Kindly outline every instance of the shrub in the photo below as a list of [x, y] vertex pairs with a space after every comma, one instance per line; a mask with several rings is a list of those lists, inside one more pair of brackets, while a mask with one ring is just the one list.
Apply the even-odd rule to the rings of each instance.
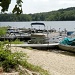
[[12, 52], [6, 49], [0, 49], [0, 66], [4, 68], [2, 69], [7, 72], [11, 71], [11, 69], [16, 69], [18, 66], [21, 59], [22, 61], [22, 57], [26, 56], [25, 52], [24, 54], [20, 52], [21, 53], [15, 52], [17, 53], [10, 53]]
[[11, 41], [11, 44], [23, 44], [25, 42], [23, 42], [18, 39], [14, 40], [16, 41]]

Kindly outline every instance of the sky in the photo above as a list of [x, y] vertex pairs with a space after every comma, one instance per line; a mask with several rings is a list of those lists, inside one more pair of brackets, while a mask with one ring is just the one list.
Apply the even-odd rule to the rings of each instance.
[[[61, 9], [63, 8], [74, 7], [75, 7], [75, 0], [23, 0], [22, 7], [24, 15], [25, 14], [31, 14], [35, 13], [48, 12]], [[12, 12], [13, 9], [16, 3], [16, 0], [12, 0], [9, 8], [8, 12]], [[1, 9], [1, 8], [0, 7], [0, 9]]]

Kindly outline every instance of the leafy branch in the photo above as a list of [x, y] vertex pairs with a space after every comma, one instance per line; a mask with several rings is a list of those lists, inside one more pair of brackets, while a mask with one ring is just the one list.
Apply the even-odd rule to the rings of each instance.
[[[23, 4], [22, 0], [16, 0], [16, 4], [12, 12], [16, 14], [21, 14], [22, 12], [22, 2]], [[0, 6], [2, 7], [1, 12], [9, 11], [8, 10], [10, 3], [11, 5], [11, 0], [0, 0]]]

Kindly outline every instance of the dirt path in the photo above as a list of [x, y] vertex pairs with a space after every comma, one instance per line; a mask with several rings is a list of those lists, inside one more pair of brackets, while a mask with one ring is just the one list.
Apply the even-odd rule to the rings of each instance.
[[28, 60], [28, 62], [32, 63], [32, 64], [40, 66], [51, 73], [51, 75], [75, 75], [75, 57], [74, 56], [64, 55], [59, 53], [44, 51], [34, 50], [30, 50], [17, 47], [12, 47], [11, 50], [14, 51], [22, 51], [27, 53], [29, 57]]

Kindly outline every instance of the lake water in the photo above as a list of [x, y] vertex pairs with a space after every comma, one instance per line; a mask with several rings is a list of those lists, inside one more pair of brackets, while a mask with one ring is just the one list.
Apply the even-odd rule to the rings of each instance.
[[[59, 30], [59, 27], [61, 31], [65, 29], [65, 28], [69, 31], [75, 31], [75, 21], [30, 21], [28, 22], [0, 22], [0, 26], [9, 26], [19, 28], [31, 28], [31, 23], [36, 22], [41, 22], [45, 24], [47, 26], [45, 28], [49, 30], [55, 28], [57, 30]], [[36, 28], [43, 29], [45, 27], [41, 26], [36, 26]]]

